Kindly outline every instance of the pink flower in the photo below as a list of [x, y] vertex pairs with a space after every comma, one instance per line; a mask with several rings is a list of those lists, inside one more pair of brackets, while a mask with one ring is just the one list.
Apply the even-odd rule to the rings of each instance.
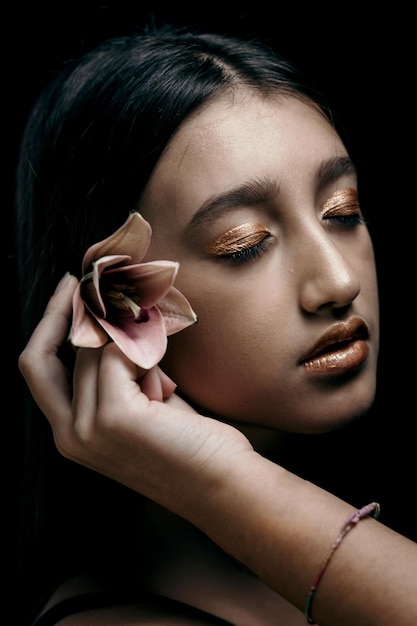
[[73, 296], [73, 318], [69, 341], [76, 347], [99, 348], [112, 339], [127, 357], [143, 369], [150, 369], [160, 361], [167, 349], [167, 336], [180, 331], [197, 321], [197, 317], [184, 295], [173, 286], [179, 267], [179, 263], [165, 260], [141, 263], [149, 247], [152, 232], [150, 224], [137, 212], [132, 212], [124, 224], [109, 237], [93, 245], [87, 250], [82, 263], [82, 277]]

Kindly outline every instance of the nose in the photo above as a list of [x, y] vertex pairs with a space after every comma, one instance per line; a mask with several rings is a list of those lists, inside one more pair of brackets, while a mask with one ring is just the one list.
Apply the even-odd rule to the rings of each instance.
[[337, 245], [327, 233], [319, 227], [308, 233], [308, 237], [303, 246], [302, 252], [303, 262], [301, 266], [301, 278], [300, 301], [301, 306], [307, 313], [314, 313], [326, 307], [342, 308], [348, 306], [358, 295], [361, 289], [359, 277], [355, 269], [355, 264], [348, 261], [355, 253], [355, 248], [347, 244]]

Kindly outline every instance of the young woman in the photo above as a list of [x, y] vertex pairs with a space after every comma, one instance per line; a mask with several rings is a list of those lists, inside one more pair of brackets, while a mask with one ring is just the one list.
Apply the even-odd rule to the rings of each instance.
[[[31, 454], [23, 519], [36, 512], [36, 525], [23, 543], [22, 584], [33, 588], [26, 598], [29, 624], [197, 624], [228, 623], [240, 626], [316, 623], [324, 625], [411, 625], [417, 621], [417, 544], [378, 521], [378, 502], [348, 503], [281, 465], [285, 433], [324, 434], [352, 424], [370, 409], [375, 396], [379, 341], [378, 289], [372, 242], [360, 208], [355, 167], [326, 107], [286, 61], [264, 45], [221, 35], [166, 28], [111, 40], [65, 67], [35, 105], [23, 137], [17, 183], [17, 215], [23, 331], [27, 341], [18, 363], [30, 391], [28, 432]], [[44, 559], [44, 578], [36, 581], [38, 559]]]

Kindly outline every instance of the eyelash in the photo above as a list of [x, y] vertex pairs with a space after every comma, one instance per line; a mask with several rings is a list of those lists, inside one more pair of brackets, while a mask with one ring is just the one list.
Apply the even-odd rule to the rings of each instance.
[[366, 222], [362, 214], [358, 212], [357, 214], [345, 215], [333, 216], [325, 217], [324, 220], [330, 220], [335, 221], [339, 223], [343, 226], [347, 228], [356, 226], [361, 224], [365, 224]]
[[271, 236], [267, 236], [256, 244], [240, 251], [222, 255], [217, 258], [229, 262], [233, 264], [243, 264], [260, 257], [269, 247], [271, 243]]

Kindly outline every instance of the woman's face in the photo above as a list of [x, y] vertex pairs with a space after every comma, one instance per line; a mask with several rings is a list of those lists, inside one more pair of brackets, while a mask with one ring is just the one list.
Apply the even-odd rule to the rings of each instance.
[[169, 338], [169, 346], [161, 367], [175, 380], [181, 393], [207, 413], [225, 419], [299, 432], [320, 432], [335, 429], [368, 409], [374, 397], [379, 336], [377, 283], [372, 244], [358, 206], [356, 174], [339, 136], [315, 109], [295, 99], [263, 98], [255, 94], [235, 95], [213, 101], [183, 124], [156, 167], [138, 208], [154, 229], [147, 259], [179, 260], [180, 268], [175, 285], [186, 295], [198, 316], [198, 323]]

